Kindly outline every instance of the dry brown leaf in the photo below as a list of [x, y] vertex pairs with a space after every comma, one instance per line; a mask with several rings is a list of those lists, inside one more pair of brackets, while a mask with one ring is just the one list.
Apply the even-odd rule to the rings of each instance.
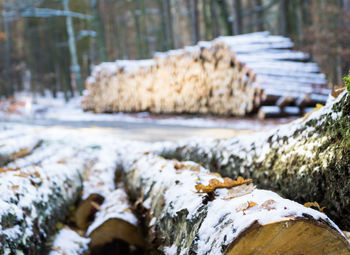
[[178, 161], [175, 161], [174, 164], [174, 168], [177, 170], [182, 169], [186, 166], [185, 165]]
[[264, 202], [264, 203], [260, 205], [260, 208], [265, 209], [269, 211], [275, 209], [275, 205], [276, 201], [271, 199]]
[[233, 180], [230, 178], [226, 177], [225, 179], [224, 177], [224, 182], [220, 182], [219, 180], [214, 178], [209, 181], [209, 185], [205, 186], [207, 185], [199, 184], [195, 185], [196, 191], [200, 193], [208, 193], [212, 192], [217, 189], [222, 188], [231, 188], [245, 184], [249, 183], [253, 180], [249, 179], [245, 179], [241, 177], [238, 177], [237, 180]]
[[250, 208], [251, 208], [257, 205], [257, 203], [252, 201], [248, 201], [241, 204], [241, 205], [236, 208], [237, 213], [238, 212], [243, 211], [243, 213]]
[[313, 207], [317, 208], [320, 212], [324, 213], [324, 211], [325, 207], [320, 207], [320, 206], [316, 201], [314, 202], [308, 202], [304, 204], [304, 206], [309, 208]]
[[227, 200], [232, 199], [234, 198], [243, 196], [249, 194], [254, 191], [255, 187], [256, 186], [251, 183], [249, 184], [244, 184], [240, 186], [229, 190], [227, 194], [228, 194], [228, 196], [222, 199]]
[[19, 186], [20, 185], [13, 185], [12, 187], [11, 185], [11, 190], [15, 191], [18, 190]]
[[343, 86], [335, 86], [332, 91], [331, 94], [334, 98], [337, 98], [345, 89], [345, 87]]
[[17, 171], [21, 168], [0, 168], [0, 173], [4, 173], [8, 171]]

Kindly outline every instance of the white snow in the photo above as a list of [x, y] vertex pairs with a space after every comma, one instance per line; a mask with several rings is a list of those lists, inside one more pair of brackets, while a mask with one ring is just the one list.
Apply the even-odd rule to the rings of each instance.
[[78, 233], [66, 227], [62, 229], [61, 229], [55, 237], [54, 241], [51, 248], [49, 255], [80, 255], [87, 251], [88, 249], [88, 245], [90, 241], [90, 239], [80, 236]]

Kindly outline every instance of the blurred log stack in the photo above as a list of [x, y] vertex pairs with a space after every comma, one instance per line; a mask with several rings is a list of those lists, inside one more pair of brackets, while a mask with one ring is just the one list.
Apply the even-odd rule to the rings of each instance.
[[91, 75], [86, 82], [87, 92], [83, 104], [84, 109], [99, 113], [104, 112], [132, 112], [147, 111], [155, 113], [190, 113], [232, 115], [242, 116], [258, 112], [260, 117], [304, 114], [305, 108], [313, 107], [318, 103], [325, 103], [330, 91], [327, 87], [327, 82], [324, 75], [320, 73], [317, 65], [311, 62], [308, 54], [291, 50], [293, 44], [289, 38], [271, 35], [267, 32], [259, 32], [245, 35], [221, 37], [209, 42], [200, 42], [195, 46], [187, 47], [162, 53], [156, 53], [153, 59], [147, 60], [121, 60], [111, 63], [103, 63], [95, 67]]

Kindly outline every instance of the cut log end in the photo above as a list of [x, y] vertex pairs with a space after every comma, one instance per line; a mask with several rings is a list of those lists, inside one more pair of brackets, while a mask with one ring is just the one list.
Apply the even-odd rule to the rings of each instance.
[[98, 194], [91, 194], [87, 199], [82, 201], [79, 205], [76, 211], [75, 216], [75, 222], [79, 229], [86, 231], [93, 219], [95, 214], [98, 210], [97, 205], [101, 205], [104, 201], [104, 197]]
[[89, 237], [91, 241], [90, 245], [92, 249], [98, 249], [99, 247], [103, 247], [107, 245], [116, 241], [120, 240], [132, 245], [140, 247], [144, 247], [144, 240], [142, 236], [137, 228], [131, 224], [121, 219], [113, 218], [105, 222], [91, 233]]
[[240, 254], [258, 254], [262, 255], [277, 254], [303, 254], [314, 255], [325, 254], [329, 255], [350, 254], [349, 242], [335, 230], [331, 229], [328, 224], [318, 221], [310, 221], [303, 219], [291, 220], [262, 225], [256, 222], [249, 228], [227, 248], [225, 254], [229, 255]]

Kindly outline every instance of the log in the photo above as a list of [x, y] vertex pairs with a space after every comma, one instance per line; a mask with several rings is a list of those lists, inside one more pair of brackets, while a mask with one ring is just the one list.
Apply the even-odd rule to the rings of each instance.
[[239, 136], [225, 140], [216, 140], [184, 141], [174, 145], [168, 145], [161, 154], [169, 158], [177, 158], [183, 160], [191, 160], [202, 163], [207, 167], [213, 169], [224, 175], [234, 178], [241, 174], [244, 178], [252, 178], [257, 181], [258, 187], [271, 189], [277, 191], [286, 197], [302, 203], [316, 201], [326, 207], [326, 211], [330, 218], [345, 230], [350, 230], [350, 220], [348, 216], [350, 212], [350, 189], [349, 180], [350, 158], [350, 138], [349, 134], [350, 118], [350, 95], [344, 91], [338, 98], [319, 110], [304, 118], [299, 119], [269, 132], [253, 134], [246, 136]]
[[83, 174], [83, 188], [81, 200], [79, 204], [75, 213], [75, 222], [79, 229], [86, 231], [91, 223], [94, 219], [96, 213], [108, 195], [115, 190], [115, 176], [117, 165], [115, 158], [115, 150], [114, 150], [108, 146], [103, 147], [98, 149], [95, 149], [94, 154], [93, 164], [88, 168], [86, 168]]
[[131, 205], [128, 200], [128, 197], [124, 190], [123, 186], [119, 185], [117, 189], [109, 194], [106, 198], [105, 201], [101, 206], [96, 215], [95, 219], [88, 229], [86, 234], [91, 240], [90, 247], [92, 254], [111, 254], [107, 252], [114, 251], [112, 254], [129, 254], [131, 251], [140, 250], [145, 246], [144, 240], [138, 226], [138, 220], [134, 213]]
[[76, 154], [76, 150], [68, 145], [67, 141], [58, 139], [59, 140], [51, 141], [50, 142], [46, 140], [42, 143], [40, 147], [36, 148], [34, 152], [24, 157], [15, 159], [15, 160], [7, 164], [5, 168], [13, 168], [11, 169], [30, 167], [28, 166], [37, 165], [51, 163], [63, 161], [71, 157]]
[[55, 230], [56, 226], [56, 222], [62, 219], [68, 211], [68, 209], [78, 198], [82, 187], [81, 172], [85, 164], [84, 160], [75, 159], [62, 163], [54, 163], [37, 166], [28, 167], [21, 169], [9, 169], [0, 171], [0, 217], [1, 221], [0, 236], [0, 254], [38, 254], [43, 247], [46, 240]]
[[145, 216], [145, 220], [149, 228], [149, 240], [165, 254], [314, 254], [350, 254], [350, 246], [343, 234], [325, 214], [281, 197], [274, 192], [257, 189], [251, 184], [251, 180], [223, 178], [218, 174], [210, 172], [199, 165], [192, 162], [180, 162], [176, 160], [168, 160], [152, 154], [143, 155], [123, 156], [121, 163], [124, 169], [124, 179], [127, 185], [130, 197], [136, 200], [142, 205]]
[[53, 239], [48, 251], [47, 254], [52, 255], [83, 255], [90, 254], [88, 249], [89, 249], [88, 245], [90, 241], [90, 239], [83, 237], [73, 230], [67, 226], [65, 226], [65, 227], [58, 231], [58, 233], [51, 239]]
[[6, 139], [2, 139], [0, 142], [0, 166], [6, 165], [8, 163], [16, 159], [24, 157], [30, 154], [37, 148], [42, 144], [42, 140], [37, 136], [32, 134], [26, 134], [28, 135], [18, 136]]

